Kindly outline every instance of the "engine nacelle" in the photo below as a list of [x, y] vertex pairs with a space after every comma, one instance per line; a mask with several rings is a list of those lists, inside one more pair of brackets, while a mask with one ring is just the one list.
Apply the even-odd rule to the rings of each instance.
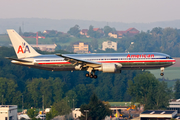
[[108, 63], [103, 63], [101, 69], [102, 72], [107, 72], [112, 73], [116, 72], [117, 66], [116, 64]]

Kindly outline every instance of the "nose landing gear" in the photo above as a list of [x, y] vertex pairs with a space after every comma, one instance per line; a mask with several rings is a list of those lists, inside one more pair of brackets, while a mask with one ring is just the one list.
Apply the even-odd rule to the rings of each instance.
[[164, 73], [160, 73], [161, 76], [164, 76]]
[[164, 67], [162, 67], [160, 68], [161, 72], [160, 75], [163, 76], [164, 76]]

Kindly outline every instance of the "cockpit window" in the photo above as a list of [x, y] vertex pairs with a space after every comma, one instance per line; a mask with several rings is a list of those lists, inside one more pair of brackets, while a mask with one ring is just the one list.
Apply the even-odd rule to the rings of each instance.
[[167, 56], [166, 55], [166, 59], [169, 59], [171, 57]]

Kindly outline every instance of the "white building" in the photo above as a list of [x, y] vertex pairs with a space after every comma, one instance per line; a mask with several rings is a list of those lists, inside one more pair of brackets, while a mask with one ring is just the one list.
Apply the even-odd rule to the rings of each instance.
[[74, 46], [74, 52], [77, 53], [88, 53], [89, 49], [89, 45], [82, 42], [80, 42], [77, 44], [72, 45]]
[[168, 110], [177, 110], [179, 114], [180, 112], [180, 99], [172, 99], [171, 101], [170, 99]]
[[78, 116], [79, 118], [82, 114], [80, 110], [80, 108], [74, 108], [76, 109], [72, 111], [72, 115], [74, 119], [78, 119]]
[[104, 52], [107, 48], [111, 49], [115, 49], [113, 50], [117, 51], [117, 43], [112, 41], [106, 41], [102, 43], [102, 50], [104, 50]]
[[40, 49], [42, 51], [54, 52], [57, 45], [55, 44], [41, 44], [35, 45], [37, 44], [31, 44], [32, 47]]
[[20, 114], [22, 115], [18, 115], [18, 120], [25, 120], [23, 119], [27, 120], [30, 120], [29, 116], [26, 114]]
[[17, 105], [0, 105], [0, 120], [17, 120]]
[[176, 110], [172, 111], [174, 110], [149, 110], [142, 112], [140, 115], [140, 120], [161, 120], [159, 119], [165, 120], [169, 120], [173, 118], [177, 118], [179, 117], [175, 115], [177, 115], [177, 111]]

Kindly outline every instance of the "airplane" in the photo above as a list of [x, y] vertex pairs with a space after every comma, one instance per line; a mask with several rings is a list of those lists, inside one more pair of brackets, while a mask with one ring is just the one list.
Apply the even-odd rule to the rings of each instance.
[[176, 61], [168, 55], [163, 53], [153, 52], [148, 52], [126, 53], [107, 53], [75, 54], [60, 54], [60, 53], [49, 55], [44, 55], [40, 54], [33, 49], [16, 31], [12, 29], [8, 29], [7, 31], [10, 39], [14, 48], [17, 58], [13, 58], [7, 57], [5, 58], [12, 60], [11, 62], [14, 64], [21, 65], [29, 67], [54, 71], [85, 71], [89, 72], [84, 75], [87, 77], [93, 78], [97, 79], [97, 75], [95, 75], [95, 71], [101, 71], [107, 73], [121, 73], [121, 70], [125, 70], [140, 69], [144, 70], [147, 69], [160, 69], [161, 71], [160, 75], [163, 76], [164, 74], [164, 68], [173, 65]]

